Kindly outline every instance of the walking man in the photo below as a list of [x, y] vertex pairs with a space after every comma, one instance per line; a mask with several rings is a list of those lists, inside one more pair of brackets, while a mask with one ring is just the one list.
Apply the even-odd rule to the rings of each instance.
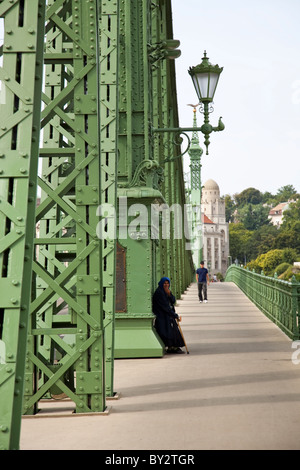
[[[207, 300], [207, 286], [209, 283], [209, 278], [208, 271], [204, 266], [204, 261], [201, 261], [200, 266], [201, 267], [197, 269], [196, 273], [196, 277], [198, 288], [198, 295], [200, 303], [204, 302], [203, 301], [203, 297], [204, 295], [204, 301], [206, 304]], [[203, 296], [202, 296], [202, 292], [203, 292]]]

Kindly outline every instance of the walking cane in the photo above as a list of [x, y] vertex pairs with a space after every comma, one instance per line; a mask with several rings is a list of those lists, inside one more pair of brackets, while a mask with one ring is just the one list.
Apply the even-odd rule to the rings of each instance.
[[177, 324], [181, 335], [184, 342], [184, 343], [186, 350], [187, 354], [189, 354], [189, 352], [186, 344], [185, 339], [183, 334], [178, 320], [176, 319]]

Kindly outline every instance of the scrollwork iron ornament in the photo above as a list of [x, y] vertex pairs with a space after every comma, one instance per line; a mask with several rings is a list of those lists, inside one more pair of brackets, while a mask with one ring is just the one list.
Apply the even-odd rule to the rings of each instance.
[[163, 170], [159, 164], [156, 160], [147, 160], [149, 159], [143, 161], [138, 165], [136, 169], [133, 177], [131, 181], [128, 185], [129, 188], [136, 186], [143, 186], [152, 187], [155, 189], [159, 189], [160, 186], [164, 179]]
[[212, 132], [221, 131], [225, 129], [225, 127], [220, 116], [218, 126], [214, 127], [209, 123], [209, 115], [212, 111], [208, 108], [208, 104], [204, 103], [203, 109], [204, 119], [204, 124], [200, 127], [178, 128], [153, 128], [152, 130], [153, 134], [162, 133], [171, 133], [175, 134], [173, 142], [176, 145], [182, 145], [182, 140], [180, 143], [176, 142], [177, 136], [184, 135], [188, 140], [188, 145], [186, 149], [179, 155], [165, 159], [163, 162], [164, 163], [176, 160], [176, 159], [180, 158], [190, 150], [191, 140], [187, 133], [188, 132], [195, 132], [199, 131], [203, 133], [205, 138], [204, 143], [206, 147], [206, 155], [208, 155], [208, 147], [210, 143], [209, 137]]
[[[172, 144], [177, 147], [181, 148], [182, 145], [185, 140], [184, 138], [185, 136], [186, 140], [186, 147], [184, 151], [177, 155], [173, 157], [168, 157], [162, 161], [163, 165], [165, 163], [170, 162], [182, 157], [189, 151], [191, 143], [191, 140], [189, 136], [186, 132], [179, 129], [175, 129], [173, 132], [173, 137]], [[164, 145], [166, 145], [166, 147], [169, 146], [169, 143]]]

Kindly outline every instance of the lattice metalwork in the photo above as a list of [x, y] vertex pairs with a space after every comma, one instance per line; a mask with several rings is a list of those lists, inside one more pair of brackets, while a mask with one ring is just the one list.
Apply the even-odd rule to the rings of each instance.
[[[41, 191], [41, 200], [36, 212], [37, 236], [35, 240], [36, 256], [33, 267], [36, 278], [35, 293], [31, 306], [32, 321], [28, 343], [24, 413], [29, 414], [38, 412], [38, 402], [43, 398], [55, 398], [68, 397], [74, 402], [76, 413], [103, 412], [106, 407], [106, 395], [112, 394], [114, 291], [115, 240], [100, 239], [97, 234], [97, 228], [104, 216], [99, 208], [106, 202], [115, 204], [115, 175], [117, 135], [116, 123], [118, 3], [114, 1], [49, 0], [46, 15], [45, 89], [43, 96], [44, 107], [42, 114], [43, 143], [40, 153], [42, 163], [39, 184]], [[107, 355], [105, 351], [104, 321], [107, 333]], [[106, 389], [106, 374], [109, 380]]]
[[0, 299], [0, 449], [17, 449], [19, 445], [24, 375], [27, 330], [29, 319], [30, 290], [32, 265], [34, 215], [35, 210], [41, 100], [45, 5], [38, 0], [5, 0], [0, 3], [0, 17], [4, 19], [4, 42], [0, 49], [2, 60], [0, 69], [1, 89], [0, 122]]

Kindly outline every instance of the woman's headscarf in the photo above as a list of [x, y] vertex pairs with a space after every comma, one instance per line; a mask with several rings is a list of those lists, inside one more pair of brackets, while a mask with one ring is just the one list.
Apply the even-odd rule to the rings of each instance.
[[170, 282], [168, 283], [171, 284], [170, 279], [167, 277], [162, 277], [158, 284], [159, 286], [159, 287], [163, 288], [163, 285], [165, 281], [166, 281]]

